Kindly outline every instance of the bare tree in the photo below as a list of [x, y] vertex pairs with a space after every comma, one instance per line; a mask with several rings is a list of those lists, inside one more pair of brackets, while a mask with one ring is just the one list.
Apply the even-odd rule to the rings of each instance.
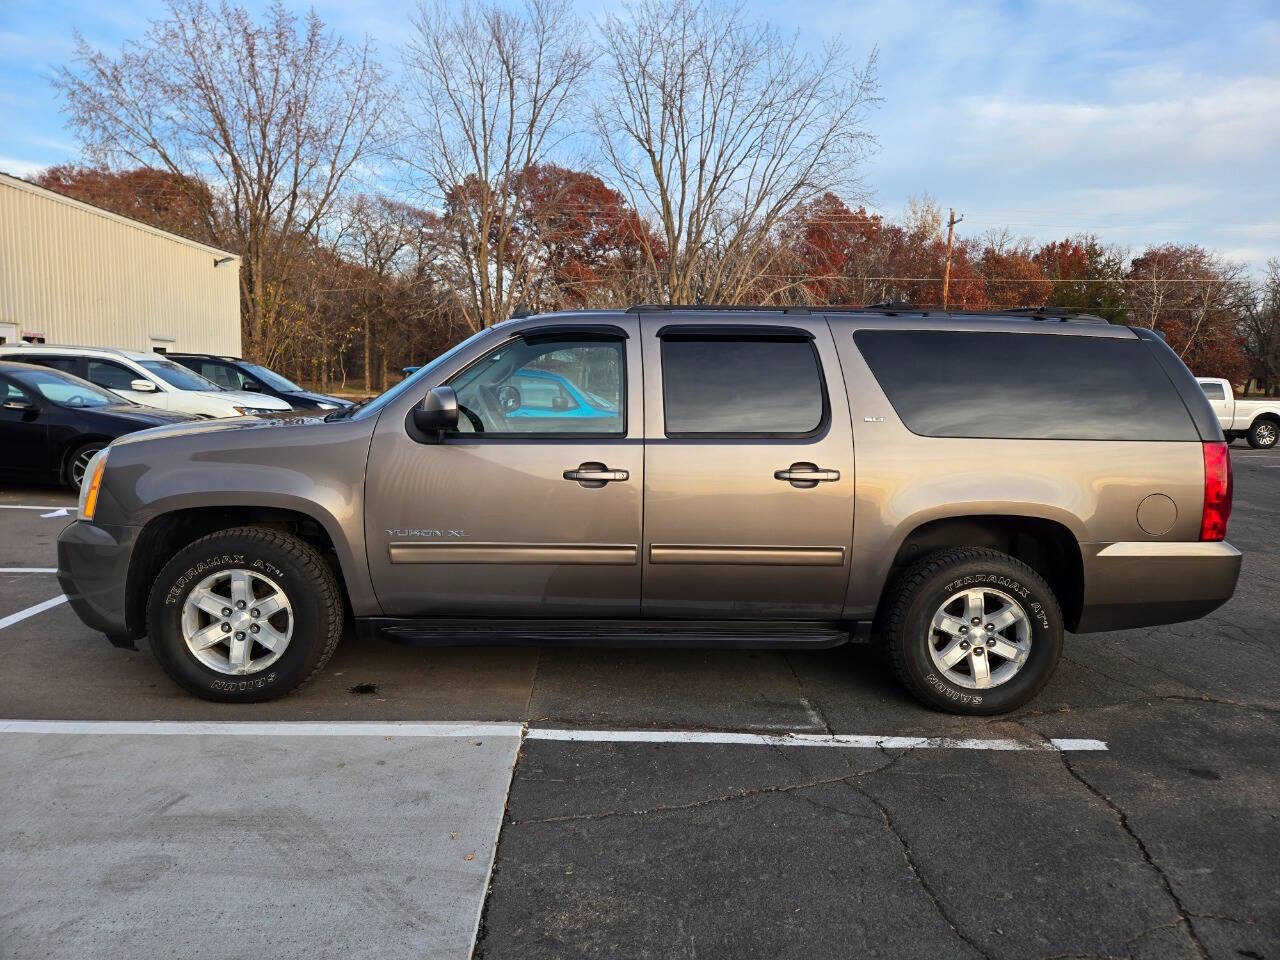
[[1264, 394], [1274, 396], [1280, 393], [1280, 257], [1268, 260], [1265, 277], [1253, 284], [1252, 294], [1245, 306], [1240, 322], [1246, 353], [1252, 365], [1251, 376]]
[[1237, 323], [1250, 294], [1243, 265], [1226, 261], [1195, 245], [1165, 244], [1148, 249], [1132, 260], [1124, 285], [1133, 323], [1158, 330], [1189, 367], [1199, 375], [1224, 377], [1235, 383], [1243, 383], [1249, 372]]
[[422, 5], [415, 20], [415, 31], [405, 53], [407, 147], [403, 161], [423, 179], [427, 193], [444, 208], [456, 239], [455, 249], [445, 261], [468, 323], [475, 330], [506, 317], [523, 296], [532, 266], [512, 242], [516, 213], [524, 204], [525, 170], [542, 162], [569, 134], [566, 124], [592, 59], [582, 26], [571, 14], [568, 0], [528, 0], [515, 13], [492, 3], [467, 0], [454, 4], [439, 0], [434, 6]]
[[865, 125], [868, 109], [875, 101], [875, 54], [859, 66], [850, 62], [843, 45], [835, 41], [811, 56], [767, 24], [751, 22], [741, 6], [710, 0], [639, 0], [601, 23], [606, 73], [594, 120], [608, 168], [634, 208], [654, 220], [666, 259], [650, 255], [646, 266], [670, 302], [738, 302], [766, 278], [781, 246], [771, 242], [771, 234], [789, 212], [828, 191], [850, 198], [860, 194], [859, 165], [876, 143]]
[[141, 41], [126, 44], [116, 58], [79, 39], [75, 69], [63, 68], [55, 81], [67, 103], [71, 121], [94, 160], [154, 166], [210, 185], [206, 196], [193, 192], [192, 201], [201, 205], [210, 240], [242, 255], [241, 287], [249, 350], [264, 360], [273, 360], [288, 345], [294, 315], [286, 299], [290, 279], [306, 258], [343, 183], [360, 161], [375, 150], [387, 100], [382, 75], [368, 43], [356, 48], [330, 33], [313, 12], [300, 22], [278, 2], [271, 4], [258, 24], [245, 8], [222, 2], [215, 9], [203, 0], [169, 0], [167, 17], [153, 22]]

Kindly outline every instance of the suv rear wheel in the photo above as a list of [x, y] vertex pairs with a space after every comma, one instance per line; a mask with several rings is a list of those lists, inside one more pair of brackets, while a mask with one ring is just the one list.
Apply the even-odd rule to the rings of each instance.
[[894, 673], [918, 699], [933, 708], [968, 715], [990, 715], [1015, 709], [1032, 699], [1049, 680], [1061, 654], [1063, 627], [1058, 601], [1045, 581], [1027, 565], [999, 551], [982, 548], [955, 548], [930, 555], [909, 568], [893, 587], [888, 601], [883, 637]]
[[256, 527], [240, 527], [214, 533], [191, 544], [171, 559], [154, 582], [148, 604], [148, 626], [152, 651], [172, 680], [199, 697], [220, 702], [255, 702], [276, 698], [296, 689], [317, 673], [333, 653], [343, 628], [343, 603], [338, 584], [323, 557], [311, 545], [287, 533]]

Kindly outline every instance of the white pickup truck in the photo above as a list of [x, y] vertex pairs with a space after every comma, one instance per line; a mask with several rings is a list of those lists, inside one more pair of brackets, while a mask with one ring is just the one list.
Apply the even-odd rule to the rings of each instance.
[[1217, 417], [1228, 442], [1240, 437], [1245, 437], [1251, 447], [1267, 449], [1275, 446], [1280, 435], [1280, 399], [1270, 400], [1236, 400], [1231, 384], [1226, 379], [1210, 378], [1197, 378]]

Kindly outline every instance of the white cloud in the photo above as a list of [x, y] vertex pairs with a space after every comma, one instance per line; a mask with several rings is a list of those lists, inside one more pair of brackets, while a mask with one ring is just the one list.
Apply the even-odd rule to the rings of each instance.
[[26, 178], [38, 173], [45, 169], [47, 165], [34, 163], [16, 158], [5, 156], [0, 156], [0, 171], [19, 178]]

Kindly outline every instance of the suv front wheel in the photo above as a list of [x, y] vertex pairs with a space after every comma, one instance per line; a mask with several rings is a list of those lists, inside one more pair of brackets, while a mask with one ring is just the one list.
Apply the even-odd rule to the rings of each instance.
[[240, 527], [213, 533], [187, 546], [169, 561], [153, 584], [148, 604], [148, 627], [152, 651], [169, 676], [186, 690], [205, 699], [223, 702], [256, 702], [276, 698], [296, 689], [317, 673], [333, 653], [343, 628], [343, 603], [340, 589], [328, 564], [315, 548], [291, 534], [260, 527]]
[[1046, 582], [1027, 565], [1003, 553], [985, 548], [955, 548], [932, 554], [913, 565], [896, 582], [887, 603], [883, 637], [894, 673], [918, 699], [933, 708], [968, 715], [991, 715], [1015, 709], [1031, 700], [1050, 679], [1061, 653], [1063, 628], [1059, 603]]

